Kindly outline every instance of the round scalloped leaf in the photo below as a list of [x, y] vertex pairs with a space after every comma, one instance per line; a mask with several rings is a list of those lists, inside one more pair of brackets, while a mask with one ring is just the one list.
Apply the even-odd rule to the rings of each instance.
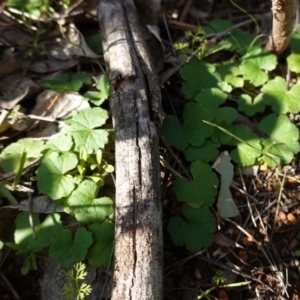
[[48, 155], [46, 155], [40, 166], [37, 171], [37, 178], [38, 188], [40, 192], [50, 196], [53, 200], [57, 200], [61, 198], [69, 196], [73, 190], [75, 185], [72, 175], [66, 175], [67, 172], [75, 168], [78, 164], [78, 160], [75, 154], [67, 152], [61, 153], [53, 152]]
[[81, 147], [85, 147], [88, 154], [95, 152], [99, 149], [103, 149], [105, 145], [108, 141], [108, 132], [102, 129], [94, 129], [101, 126], [107, 121], [108, 115], [107, 111], [99, 107], [93, 108], [87, 108], [79, 111], [74, 114], [66, 120], [62, 132], [66, 133], [72, 136], [75, 146], [75, 150], [79, 151]]
[[204, 123], [203, 120], [209, 121], [213, 121], [214, 116], [211, 110], [205, 108], [199, 104], [195, 103], [189, 103], [185, 105], [183, 113], [184, 125], [184, 131], [185, 135], [190, 143], [194, 146], [199, 147], [203, 145], [205, 141], [214, 131], [213, 127], [209, 125]]
[[177, 119], [173, 116], [167, 116], [164, 120], [163, 125], [161, 131], [164, 138], [168, 145], [176, 147], [179, 150], [184, 150], [188, 145], [189, 144], [187, 138], [184, 133], [183, 127], [179, 125]]
[[237, 112], [234, 108], [230, 107], [223, 107], [216, 109], [214, 112], [214, 118], [213, 122], [218, 124], [222, 123], [229, 124], [233, 123], [237, 118]]
[[260, 164], [265, 164], [271, 167], [275, 167], [280, 166], [281, 162], [284, 161], [284, 156], [286, 160], [290, 160], [291, 161], [293, 159], [294, 155], [291, 151], [286, 151], [287, 148], [286, 145], [278, 144], [275, 143], [270, 140], [262, 140], [263, 151], [262, 155], [258, 160]]
[[75, 214], [77, 221], [84, 223], [88, 223], [92, 222], [97, 223], [102, 223], [105, 219], [105, 218], [113, 213], [113, 201], [107, 197], [103, 197], [95, 199], [95, 195], [97, 190], [97, 184], [94, 182], [89, 180], [85, 180], [80, 183], [78, 187], [71, 195], [68, 199], [66, 208], [69, 213]]
[[26, 153], [26, 160], [25, 164], [26, 164], [35, 159], [41, 156], [44, 149], [44, 141], [37, 141], [31, 138], [23, 138], [16, 142], [12, 143], [3, 150], [0, 155], [0, 165], [4, 172], [6, 173], [14, 171], [18, 168], [24, 150]]
[[263, 112], [265, 108], [265, 103], [264, 105], [262, 94], [257, 95], [252, 101], [252, 97], [246, 94], [243, 94], [239, 97], [238, 102], [238, 107], [239, 111], [243, 112], [248, 116], [252, 116], [256, 113], [259, 112]]
[[235, 88], [239, 88], [243, 87], [244, 83], [243, 77], [239, 77], [241, 74], [239, 67], [239, 62], [237, 61], [229, 61], [217, 66], [217, 71], [220, 75], [223, 80]]
[[269, 71], [274, 70], [277, 64], [277, 59], [275, 55], [261, 48], [255, 48], [255, 49], [247, 53], [243, 58], [242, 62], [240, 66], [241, 73], [243, 74], [245, 80], [249, 80], [253, 85], [258, 86], [262, 85], [268, 80], [268, 76], [265, 71]]
[[290, 45], [292, 50], [297, 53], [300, 53], [300, 28], [298, 25], [298, 27], [293, 33], [290, 40]]
[[[232, 129], [233, 125], [232, 125], [221, 123], [221, 124], [214, 128], [214, 133], [210, 136], [210, 140], [214, 143], [218, 143], [225, 145], [230, 143], [233, 138], [229, 133], [233, 130]], [[224, 130], [226, 131], [224, 133], [223, 129]], [[222, 128], [223, 130], [221, 130]]]
[[218, 75], [215, 71], [215, 67], [211, 64], [201, 61], [194, 59], [192, 59], [182, 67], [179, 71], [180, 75], [185, 81], [182, 86], [182, 91], [187, 98], [192, 98], [196, 96], [202, 89], [216, 87], [219, 81]]
[[266, 84], [262, 88], [263, 96], [263, 100], [266, 104], [270, 105], [273, 111], [278, 114], [284, 114], [288, 112], [297, 113], [300, 111], [300, 103], [299, 99], [300, 91], [300, 85], [296, 84], [288, 90], [286, 88], [286, 81], [281, 77], [277, 76], [275, 79], [271, 80]]
[[219, 153], [218, 147], [219, 149], [220, 145], [221, 144], [218, 144], [214, 143], [209, 140], [207, 140], [204, 145], [200, 147], [188, 146], [184, 151], [185, 156], [188, 161], [192, 161], [199, 160], [205, 163], [207, 163], [215, 160]]
[[110, 93], [110, 88], [108, 76], [105, 72], [100, 78], [99, 81], [96, 86], [99, 91], [97, 92], [91, 91], [89, 91], [83, 96], [93, 103], [98, 106], [99, 106], [109, 97]]
[[216, 109], [217, 107], [225, 102], [227, 97], [227, 94], [223, 92], [219, 89], [215, 88], [210, 88], [212, 89], [206, 89], [202, 91], [195, 97], [195, 101], [200, 104], [209, 109]]
[[284, 163], [290, 163], [294, 156], [296, 154], [300, 151], [299, 144], [299, 131], [295, 125], [290, 121], [288, 117], [284, 115], [278, 116], [274, 114], [271, 114], [260, 122], [259, 126], [262, 131], [269, 136], [270, 140], [273, 143], [266, 148], [265, 147], [265, 151], [282, 159]]
[[247, 126], [243, 125], [237, 125], [233, 127], [232, 134], [245, 142], [240, 141], [235, 138], [232, 139], [231, 144], [237, 145], [237, 148], [231, 151], [230, 155], [233, 160], [241, 166], [244, 167], [253, 165], [262, 153], [261, 149], [261, 145], [259, 137], [252, 132]]
[[238, 53], [242, 55], [246, 53], [247, 53], [248, 50], [250, 45], [253, 47], [257, 48], [261, 47], [261, 41], [250, 34], [238, 28], [231, 31], [230, 36], [226, 38], [232, 45], [231, 49], [230, 50]]
[[49, 139], [45, 146], [46, 149], [49, 150], [58, 151], [56, 152], [62, 151], [60, 152], [68, 151], [72, 148], [73, 144], [71, 136], [64, 134], [59, 134], [53, 138]]
[[193, 207], [198, 208], [204, 205], [210, 206], [214, 203], [217, 192], [218, 183], [218, 179], [216, 175], [208, 164], [203, 163], [200, 161], [196, 161], [192, 163], [190, 169], [194, 179], [191, 183], [186, 178], [179, 178], [175, 180], [174, 185], [174, 191], [179, 201], [184, 202]]
[[43, 222], [41, 224], [40, 222], [38, 213], [32, 213], [32, 221], [34, 225], [36, 234], [36, 238], [33, 237], [32, 230], [32, 224], [30, 224], [30, 220], [29, 213], [26, 211], [19, 213], [15, 221], [16, 227], [14, 235], [15, 243], [25, 245], [28, 250], [35, 253], [50, 245], [51, 241], [55, 238], [58, 231], [62, 230], [62, 226], [59, 214], [48, 214]]
[[68, 229], [61, 229], [58, 233], [56, 237], [51, 244], [49, 251], [50, 256], [57, 259], [62, 266], [68, 266], [77, 262], [84, 260], [86, 256], [88, 248], [90, 247], [93, 242], [92, 234], [85, 228], [79, 228], [76, 232], [73, 240], [72, 232]]
[[88, 227], [89, 231], [92, 233], [94, 242], [92, 246], [89, 250], [87, 256], [88, 261], [92, 266], [101, 267], [107, 267], [111, 259], [113, 249], [114, 233], [114, 224], [107, 220], [100, 224], [94, 224]]
[[299, 73], [300, 73], [300, 54], [298, 53], [294, 53], [290, 54], [287, 58], [287, 60], [289, 68], [292, 72]]
[[176, 217], [171, 218], [168, 226], [168, 230], [172, 238], [173, 242], [176, 246], [186, 246], [187, 249], [192, 252], [196, 252], [204, 248], [208, 247], [212, 244], [213, 240], [214, 233], [216, 229], [216, 221], [214, 217], [206, 206], [201, 207], [197, 209], [185, 206], [183, 209], [183, 213], [185, 217], [186, 222], [182, 218]]

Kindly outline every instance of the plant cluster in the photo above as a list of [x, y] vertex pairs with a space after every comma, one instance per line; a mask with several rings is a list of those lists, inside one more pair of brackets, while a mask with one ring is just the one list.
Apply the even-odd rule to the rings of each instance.
[[[178, 217], [172, 217], [169, 224], [169, 231], [175, 244], [179, 246], [185, 245], [190, 251], [194, 252], [211, 244], [216, 226], [215, 220], [208, 208], [214, 204], [219, 185], [221, 185], [220, 191], [226, 194], [226, 190], [222, 189], [222, 183], [228, 179], [227, 188], [232, 179], [233, 171], [223, 166], [223, 174], [216, 169], [221, 175], [221, 183], [210, 165], [219, 155], [224, 150], [228, 151], [232, 160], [241, 167], [251, 166], [256, 164], [274, 167], [290, 163], [299, 150], [299, 130], [289, 117], [300, 112], [300, 84], [293, 81], [286, 82], [286, 74], [280, 74], [277, 57], [263, 48], [259, 40], [240, 29], [233, 29], [229, 36], [223, 39], [216, 45], [208, 49], [205, 43], [205, 51], [200, 51], [201, 54], [187, 62], [179, 71], [183, 82], [181, 90], [185, 97], [187, 102], [184, 106], [180, 122], [174, 116], [170, 115], [165, 118], [162, 130], [163, 137], [169, 145], [174, 147], [183, 153], [187, 161], [191, 163], [190, 170], [194, 180], [190, 181], [182, 177], [175, 180], [174, 185], [174, 191], [179, 201], [184, 203], [182, 211], [184, 218]], [[300, 69], [299, 28], [294, 34], [291, 41], [292, 53], [287, 57], [288, 67], [292, 72], [299, 73]], [[192, 38], [192, 45], [199, 40], [199, 35], [221, 32], [232, 26], [232, 22], [220, 20], [213, 20], [209, 27], [204, 27], [195, 34], [196, 38]], [[207, 63], [204, 58], [223, 49], [229, 58], [221, 63]], [[192, 52], [185, 43], [176, 47], [183, 54]], [[225, 217], [234, 217], [236, 213], [231, 214], [225, 211]], [[231, 209], [235, 209], [231, 202]], [[224, 200], [221, 206], [225, 205]]]
[[[68, 266], [85, 259], [93, 266], [107, 266], [111, 257], [114, 232], [114, 225], [112, 219], [114, 203], [111, 197], [106, 196], [102, 189], [105, 183], [106, 176], [115, 170], [105, 159], [105, 148], [110, 140], [108, 130], [103, 128], [108, 118], [108, 112], [100, 106], [109, 94], [106, 75], [103, 75], [96, 86], [98, 91], [89, 91], [85, 93], [86, 99], [91, 101], [96, 107], [81, 110], [72, 114], [64, 120], [61, 131], [46, 142], [31, 138], [24, 138], [6, 147], [0, 154], [0, 163], [5, 174], [15, 170], [19, 180], [24, 167], [37, 158], [42, 158], [35, 177], [39, 193], [50, 197], [56, 205], [63, 206], [64, 212], [68, 214], [68, 227], [64, 225], [65, 220], [59, 213], [50, 213], [44, 216], [38, 213], [33, 213], [29, 216], [29, 211], [20, 212], [15, 221], [16, 226], [13, 243], [5, 243], [9, 247], [16, 250], [17, 254], [25, 254], [26, 258], [21, 272], [26, 275], [31, 268], [36, 269], [36, 253], [47, 248], [50, 256], [57, 259], [62, 266]], [[58, 92], [79, 92], [84, 85], [92, 85], [91, 74], [79, 72], [70, 77], [66, 74], [62, 74], [52, 79], [42, 81], [42, 84]], [[15, 204], [15, 200], [10, 192], [7, 184], [1, 186], [1, 194]], [[11, 184], [10, 189], [17, 185], [20, 181]]]

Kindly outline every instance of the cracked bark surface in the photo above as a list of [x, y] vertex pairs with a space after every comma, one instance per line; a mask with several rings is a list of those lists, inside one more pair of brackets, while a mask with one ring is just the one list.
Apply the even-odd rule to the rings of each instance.
[[157, 77], [153, 70], [151, 59], [144, 40], [143, 29], [140, 25], [133, 0], [100, 0], [98, 6], [98, 15], [103, 39], [104, 57], [108, 67], [111, 86], [111, 92], [110, 103], [115, 133], [116, 179], [115, 239], [114, 256], [114, 269], [112, 293], [112, 300], [121, 299], [127, 300], [162, 299], [162, 275], [163, 261], [161, 204], [158, 136], [155, 122], [160, 120], [160, 89]]

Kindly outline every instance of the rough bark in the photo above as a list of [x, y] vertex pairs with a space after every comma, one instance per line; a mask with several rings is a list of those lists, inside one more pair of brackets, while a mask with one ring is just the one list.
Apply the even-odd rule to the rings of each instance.
[[151, 61], [145, 44], [133, 0], [100, 0], [98, 8], [98, 15], [103, 39], [104, 57], [109, 69], [111, 88], [110, 103], [114, 126], [115, 134], [116, 176], [115, 245], [114, 250], [114, 272], [112, 294], [112, 300], [127, 300], [162, 299], [162, 227], [160, 193], [160, 181], [158, 135], [154, 121], [155, 115], [159, 120], [160, 108], [160, 90], [157, 77], [153, 70]]
[[267, 45], [266, 44], [267, 49], [273, 52], [279, 56], [288, 46], [291, 35], [293, 31], [294, 22], [295, 22], [297, 4], [296, 1], [298, 0], [272, 0], [272, 8], [273, 16], [272, 33], [269, 39]]

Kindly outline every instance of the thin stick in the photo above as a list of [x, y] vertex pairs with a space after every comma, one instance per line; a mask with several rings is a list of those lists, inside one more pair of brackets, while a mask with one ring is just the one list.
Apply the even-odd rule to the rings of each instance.
[[285, 181], [286, 176], [287, 168], [285, 168], [282, 181], [281, 184], [279, 194], [278, 196], [276, 210], [273, 223], [272, 231], [270, 237], [271, 241], [273, 239], [274, 231], [275, 233], [275, 228], [279, 212], [279, 208], [282, 196], [283, 188]]

